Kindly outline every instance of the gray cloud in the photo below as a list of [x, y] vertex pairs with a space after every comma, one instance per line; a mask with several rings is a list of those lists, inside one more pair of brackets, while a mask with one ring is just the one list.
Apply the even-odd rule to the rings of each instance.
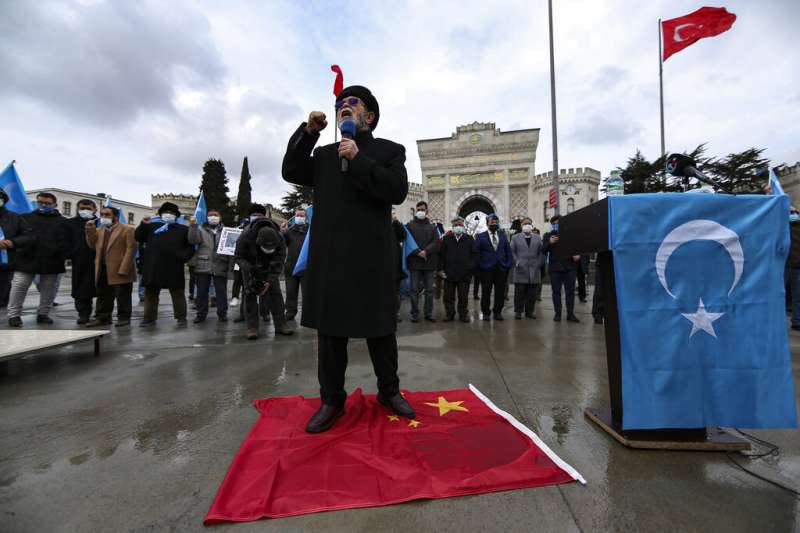
[[91, 5], [38, 2], [0, 2], [0, 62], [6, 75], [0, 91], [18, 97], [41, 101], [61, 112], [101, 126], [118, 126], [134, 119], [140, 111], [170, 112], [172, 108], [173, 86], [214, 84], [225, 72], [220, 56], [211, 40], [209, 24], [205, 17], [194, 10], [177, 2], [104, 2]]
[[638, 123], [622, 115], [613, 115], [597, 113], [581, 119], [580, 124], [569, 136], [574, 142], [590, 145], [614, 145], [626, 143], [631, 144], [640, 138], [642, 129]]

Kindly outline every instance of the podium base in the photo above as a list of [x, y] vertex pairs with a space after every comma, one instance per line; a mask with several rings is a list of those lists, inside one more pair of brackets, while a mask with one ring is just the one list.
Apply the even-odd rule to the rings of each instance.
[[584, 415], [624, 446], [637, 449], [671, 450], [708, 451], [733, 451], [748, 450], [752, 447], [748, 441], [735, 436], [720, 428], [692, 429], [631, 430], [623, 431], [620, 425], [613, 422], [610, 409], [606, 408], [597, 409], [593, 408], [585, 408]]

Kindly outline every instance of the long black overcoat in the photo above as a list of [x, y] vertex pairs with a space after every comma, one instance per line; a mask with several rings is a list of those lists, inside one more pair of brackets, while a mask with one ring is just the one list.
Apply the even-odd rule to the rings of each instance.
[[306, 133], [304, 124], [291, 136], [283, 162], [282, 174], [285, 180], [291, 183], [313, 187], [313, 212], [301, 324], [330, 336], [364, 338], [385, 336], [396, 332], [396, 313], [397, 241], [391, 223], [391, 207], [404, 201], [408, 191], [408, 183], [405, 165], [405, 150], [402, 145], [372, 136], [370, 132], [360, 132], [355, 138], [360, 153], [350, 162], [348, 172], [341, 172], [337, 143], [313, 149], [319, 136]]
[[22, 219], [32, 228], [34, 239], [32, 243], [19, 250], [16, 259], [15, 269], [20, 272], [36, 274], [61, 274], [65, 272], [65, 261], [67, 253], [66, 232], [66, 220], [57, 210], [47, 213], [36, 210], [32, 212], [21, 215]]
[[90, 299], [96, 296], [95, 283], [95, 251], [88, 246], [86, 238], [86, 219], [77, 216], [67, 220], [65, 224], [68, 250], [67, 257], [72, 262], [72, 298]]
[[155, 235], [155, 231], [164, 223], [154, 222], [152, 223], [140, 223], [135, 232], [135, 237], [138, 242], [145, 244], [145, 250], [142, 262], [142, 286], [160, 289], [170, 289], [185, 288], [185, 265], [194, 254], [194, 247], [188, 242], [188, 227], [174, 222], [169, 229], [162, 233]]

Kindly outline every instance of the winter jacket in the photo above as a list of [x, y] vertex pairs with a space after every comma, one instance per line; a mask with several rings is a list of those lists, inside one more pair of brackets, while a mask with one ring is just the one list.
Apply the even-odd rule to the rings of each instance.
[[35, 236], [35, 244], [22, 248], [17, 255], [15, 270], [22, 272], [36, 274], [60, 274], [65, 272], [65, 260], [69, 252], [69, 241], [67, 236], [66, 219], [56, 210], [48, 213], [37, 210], [21, 216], [32, 229]]
[[476, 269], [478, 254], [475, 241], [472, 236], [464, 233], [457, 240], [453, 232], [449, 232], [443, 237], [439, 257], [438, 270], [444, 272], [448, 281], [455, 282], [469, 281]]
[[308, 223], [301, 225], [295, 225], [283, 232], [282, 235], [287, 247], [287, 257], [284, 270], [284, 273], [287, 277], [292, 275], [298, 259], [304, 241], [308, 231]]
[[212, 226], [207, 223], [200, 225], [194, 224], [189, 227], [188, 238], [190, 244], [195, 245], [196, 249], [194, 257], [195, 262], [194, 266], [196, 274], [209, 274], [220, 277], [227, 277], [231, 267], [231, 260], [230, 256], [218, 254], [217, 251], [223, 229], [223, 225]]
[[541, 251], [542, 247], [542, 241], [540, 236], [532, 233], [528, 235], [530, 239], [529, 245], [523, 232], [515, 234], [512, 238], [510, 245], [514, 261], [514, 269], [512, 279], [512, 283], [534, 284], [541, 284], [541, 265], [543, 258]]
[[[106, 270], [106, 280], [109, 285], [121, 285], [134, 282], [137, 278], [135, 263], [135, 258], [137, 250], [137, 243], [134, 236], [134, 229], [128, 225], [117, 223], [108, 230], [104, 228], [97, 228], [93, 226], [85, 227], [85, 243], [95, 251], [95, 262], [93, 269], [95, 283], [99, 282], [104, 260]], [[108, 236], [108, 243], [105, 242]]]
[[0, 228], [2, 228], [3, 236], [2, 240], [10, 240], [14, 244], [13, 248], [6, 249], [8, 259], [8, 263], [4, 264], [0, 263], [0, 271], [14, 270], [16, 261], [17, 254], [26, 247], [35, 245], [35, 237], [32, 229], [23, 217], [0, 206]]
[[86, 240], [86, 224], [89, 220], [76, 216], [65, 221], [65, 235], [67, 239], [67, 258], [71, 260], [72, 271], [71, 280], [72, 289], [71, 296], [75, 298], [88, 299], [95, 297], [96, 293], [95, 286], [95, 254], [94, 249], [89, 247]]
[[439, 234], [435, 225], [430, 222], [427, 218], [421, 220], [414, 218], [406, 226], [417, 244], [419, 249], [426, 252], [426, 258], [424, 259], [413, 253], [407, 258], [407, 265], [409, 270], [436, 270], [439, 262], [439, 249], [440, 247]]
[[160, 233], [154, 233], [165, 223], [161, 222], [140, 223], [135, 232], [135, 237], [137, 241], [146, 245], [142, 265], [142, 286], [159, 289], [185, 289], [185, 266], [194, 254], [194, 248], [188, 241], [188, 227], [178, 223], [172, 223], [168, 229]]

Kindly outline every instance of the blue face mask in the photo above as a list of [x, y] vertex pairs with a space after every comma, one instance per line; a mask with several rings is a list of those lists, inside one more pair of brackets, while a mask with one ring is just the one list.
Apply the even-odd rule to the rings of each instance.
[[551, 230], [554, 232], [558, 232], [559, 230], [559, 224], [557, 223], [553, 223], [555, 224], [551, 224]]
[[55, 206], [53, 205], [49, 205], [45, 206], [41, 204], [39, 204], [38, 210], [43, 213], [51, 213], [55, 210]]
[[794, 213], [790, 213], [789, 218], [790, 223], [792, 223], [800, 221], [800, 214]]

